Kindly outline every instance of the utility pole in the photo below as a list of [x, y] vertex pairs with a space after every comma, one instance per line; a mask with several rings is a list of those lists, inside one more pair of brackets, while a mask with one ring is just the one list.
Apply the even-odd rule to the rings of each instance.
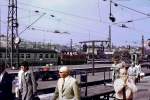
[[95, 60], [94, 62], [95, 58], [94, 54], [95, 46], [95, 41], [92, 41], [92, 74], [94, 77], [95, 73], [94, 75], [95, 69]]
[[109, 25], [109, 35], [108, 39], [109, 43], [109, 50], [111, 51], [112, 48], [111, 45], [112, 47], [111, 42], [111, 25]]
[[142, 48], [141, 52], [142, 56], [142, 61], [144, 57], [144, 35], [142, 35]]
[[[95, 51], [97, 47], [96, 48], [96, 43], [102, 43], [100, 44], [106, 43], [106, 44], [110, 42], [107, 40], [89, 40], [91, 41], [86, 41], [78, 42], [82, 44], [82, 43], [86, 44], [84, 43], [91, 43], [91, 46], [89, 47], [93, 48], [89, 51], [91, 51], [89, 55], [88, 53], [88, 57], [90, 54], [92, 57], [89, 57], [90, 62], [91, 60], [92, 66], [92, 74], [94, 77], [95, 73]], [[103, 45], [102, 49], [104, 53], [104, 51], [105, 47]], [[88, 50], [88, 47], [87, 48]], [[91, 54], [92, 54], [93, 55], [91, 55]]]
[[17, 13], [17, 0], [9, 0], [8, 9], [8, 19], [7, 23], [8, 21], [7, 26], [7, 40], [6, 55], [6, 64], [10, 64], [10, 68], [11, 67], [15, 64], [14, 59], [14, 52], [16, 51], [15, 48], [14, 41], [17, 36], [18, 38], [18, 28]]
[[113, 22], [117, 21], [116, 20], [112, 13], [112, 0], [110, 0], [110, 2], [109, 9], [110, 7], [109, 11], [110, 9], [109, 13], [110, 11], [109, 15], [109, 19]]
[[2, 35], [1, 37], [2, 33], [1, 35], [1, 7], [0, 10], [0, 48], [1, 46], [1, 41], [2, 43], [1, 39]]
[[70, 43], [70, 47], [71, 55], [73, 51], [71, 50], [73, 50], [72, 46], [73, 42], [71, 38]]

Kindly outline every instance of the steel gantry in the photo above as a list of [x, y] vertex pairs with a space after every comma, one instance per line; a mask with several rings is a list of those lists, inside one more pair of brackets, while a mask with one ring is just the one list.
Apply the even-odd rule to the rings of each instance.
[[[18, 38], [18, 28], [17, 13], [17, 0], [9, 0], [8, 9], [8, 16], [7, 23], [8, 21], [7, 26], [7, 40], [6, 55], [6, 60], [5, 60], [6, 62], [7, 68], [9, 64], [10, 67], [15, 66], [13, 65], [17, 63], [14, 62], [14, 56], [16, 56], [14, 52], [18, 51], [14, 49], [16, 49], [15, 46], [15, 40], [17, 36]], [[15, 57], [17, 58], [19, 57]]]

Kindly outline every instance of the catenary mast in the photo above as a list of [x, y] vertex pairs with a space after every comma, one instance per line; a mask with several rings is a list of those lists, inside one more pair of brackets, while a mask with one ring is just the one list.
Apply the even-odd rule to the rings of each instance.
[[18, 38], [18, 28], [17, 13], [17, 0], [9, 0], [8, 8], [8, 12], [7, 27], [7, 40], [6, 55], [6, 62], [7, 66], [9, 64], [11, 67], [15, 65], [13, 64], [17, 64], [14, 62], [14, 57], [16, 56], [14, 52], [16, 51], [15, 49], [15, 45], [14, 41], [17, 36]]

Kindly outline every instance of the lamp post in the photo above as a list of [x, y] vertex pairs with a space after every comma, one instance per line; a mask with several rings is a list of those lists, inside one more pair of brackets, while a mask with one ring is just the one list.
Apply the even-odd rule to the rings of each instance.
[[141, 52], [142, 56], [142, 61], [144, 57], [144, 35], [142, 33], [142, 42], [141, 40], [142, 44], [142, 48]]
[[95, 69], [95, 60], [94, 62], [95, 58], [94, 54], [95, 46], [95, 41], [92, 41], [92, 74], [94, 77], [95, 73], [94, 75]]

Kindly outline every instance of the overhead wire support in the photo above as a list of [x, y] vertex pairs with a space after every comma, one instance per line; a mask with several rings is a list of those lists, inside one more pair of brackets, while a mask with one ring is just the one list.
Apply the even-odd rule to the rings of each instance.
[[123, 5], [112, 1], [111, 2], [125, 8], [133, 11], [147, 16], [150, 16], [150, 14], [147, 14], [142, 12], [129, 7]]
[[44, 13], [34, 21], [22, 31], [18, 34], [20, 35], [24, 32], [34, 24], [46, 14], [47, 13]]
[[5, 55], [6, 59], [5, 61], [7, 66], [8, 65], [11, 67], [13, 67], [16, 62], [15, 63], [14, 58], [15, 47], [14, 43], [15, 45], [14, 41], [17, 36], [18, 38], [18, 27], [17, 12], [17, 0], [9, 0], [8, 9], [8, 14], [7, 29], [7, 42], [6, 53], [6, 57]]
[[[25, 3], [21, 1], [18, 2], [18, 3], [23, 5], [35, 8], [44, 10], [50, 12], [50, 11], [58, 13], [69, 16], [78, 18], [92, 21], [96, 22], [100, 20], [96, 19], [95, 19], [84, 16], [77, 15], [70, 13], [57, 10], [50, 9], [42, 7], [36, 6], [31, 4]], [[101, 22], [104, 23], [106, 22]]]
[[0, 10], [0, 48], [1, 46], [1, 35], [2, 37], [1, 28], [1, 7]]

